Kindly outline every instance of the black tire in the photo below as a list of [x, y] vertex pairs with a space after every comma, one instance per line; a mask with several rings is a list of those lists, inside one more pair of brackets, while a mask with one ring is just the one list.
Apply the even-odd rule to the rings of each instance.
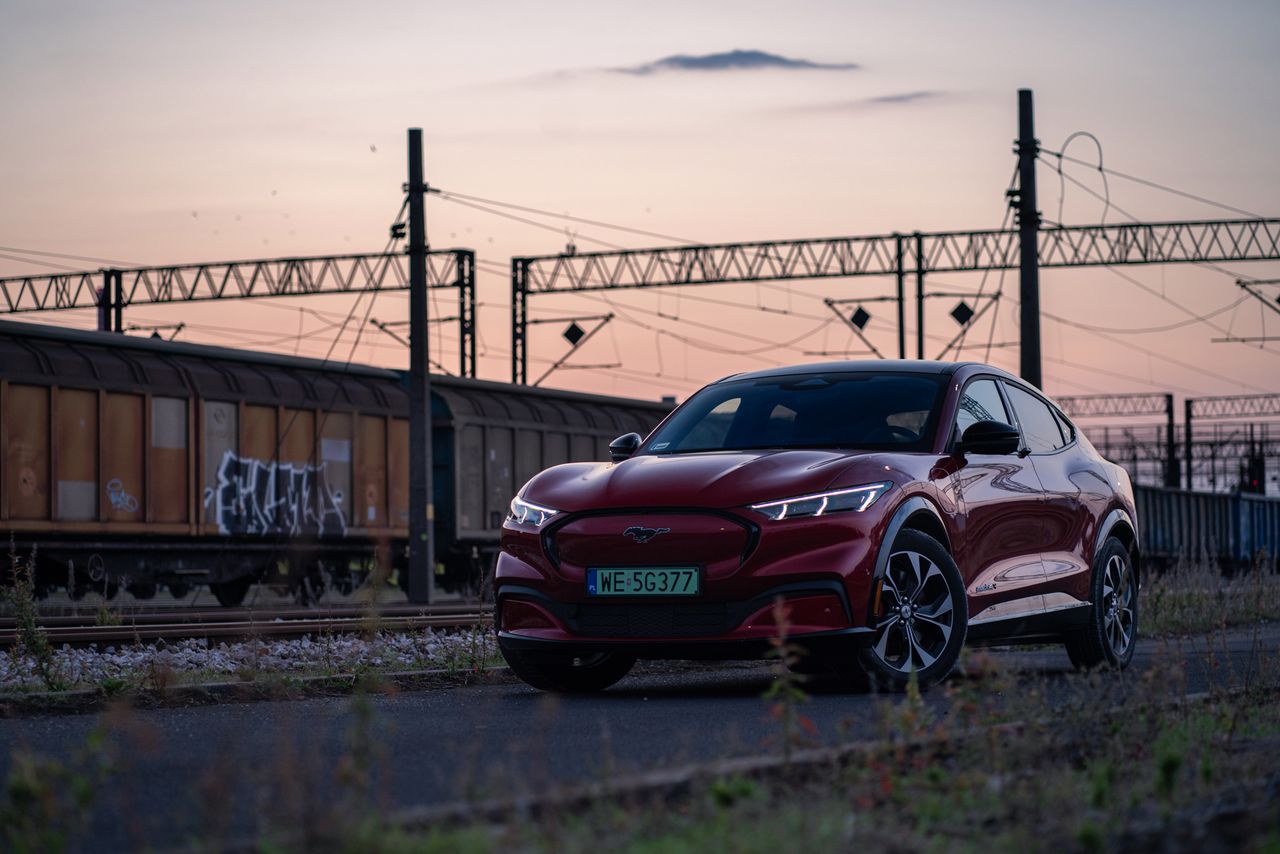
[[241, 606], [253, 581], [252, 576], [244, 576], [226, 582], [212, 583], [208, 586], [221, 606], [229, 608]]
[[1076, 668], [1082, 670], [1105, 666], [1123, 670], [1131, 660], [1136, 646], [1138, 619], [1138, 588], [1131, 555], [1122, 542], [1114, 537], [1109, 537], [1098, 551], [1094, 563], [1091, 582], [1089, 616], [1083, 627], [1066, 638], [1065, 643], [1069, 658]]
[[871, 644], [859, 650], [858, 660], [872, 687], [884, 691], [900, 692], [906, 690], [914, 675], [917, 685], [923, 690], [945, 679], [955, 666], [967, 635], [967, 598], [962, 577], [952, 557], [941, 543], [918, 530], [901, 531], [893, 543], [880, 595], [880, 610], [873, 618], [876, 634]]
[[514, 673], [530, 686], [540, 690], [559, 693], [593, 693], [605, 690], [627, 675], [636, 662], [635, 658], [618, 653], [606, 652], [580, 657], [559, 653], [521, 652], [502, 647], [504, 657]]

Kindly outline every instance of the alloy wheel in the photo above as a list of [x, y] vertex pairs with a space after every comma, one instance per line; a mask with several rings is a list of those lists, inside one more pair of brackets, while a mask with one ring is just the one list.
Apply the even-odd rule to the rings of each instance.
[[1103, 633], [1112, 653], [1118, 658], [1123, 657], [1133, 640], [1135, 626], [1134, 605], [1134, 579], [1128, 563], [1121, 555], [1112, 555], [1108, 561], [1104, 573], [1102, 584]]
[[952, 591], [942, 570], [926, 556], [914, 551], [899, 551], [890, 556], [880, 595], [881, 606], [876, 625], [876, 636], [872, 651], [886, 666], [900, 672], [921, 671], [933, 664], [946, 649], [955, 627], [955, 616]]

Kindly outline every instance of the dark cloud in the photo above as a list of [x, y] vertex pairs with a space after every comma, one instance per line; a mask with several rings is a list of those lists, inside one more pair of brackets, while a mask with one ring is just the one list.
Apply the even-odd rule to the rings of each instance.
[[934, 101], [945, 97], [947, 93], [934, 90], [918, 90], [908, 92], [896, 93], [830, 102], [800, 105], [784, 108], [782, 112], [805, 113], [839, 113], [859, 111], [880, 106], [887, 106], [909, 104], [924, 101]]
[[860, 67], [854, 63], [826, 63], [782, 56], [758, 50], [746, 50], [736, 49], [731, 51], [701, 55], [673, 55], [655, 61], [634, 66], [614, 68], [615, 72], [636, 75], [647, 75], [662, 72], [692, 72], [772, 69], [795, 70], [855, 70]]

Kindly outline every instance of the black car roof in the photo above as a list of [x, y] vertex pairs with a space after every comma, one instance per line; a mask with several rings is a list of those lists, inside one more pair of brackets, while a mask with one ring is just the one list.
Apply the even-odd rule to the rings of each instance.
[[976, 367], [1006, 377], [1014, 378], [1004, 370], [976, 362], [957, 362], [922, 360], [846, 360], [785, 366], [735, 374], [724, 378], [720, 381], [767, 378], [812, 373], [910, 373], [948, 376], [965, 367]]

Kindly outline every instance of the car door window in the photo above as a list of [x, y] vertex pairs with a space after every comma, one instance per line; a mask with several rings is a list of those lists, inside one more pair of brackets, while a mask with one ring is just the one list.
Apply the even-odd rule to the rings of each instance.
[[1065, 440], [1068, 444], [1075, 439], [1075, 431], [1074, 427], [1060, 411], [1054, 409], [1053, 412], [1056, 417]]
[[1006, 383], [1006, 389], [1020, 425], [1024, 440], [1032, 453], [1047, 453], [1060, 449], [1067, 444], [1058, 421], [1048, 404], [1036, 396], [1015, 385]]
[[978, 421], [991, 420], [1006, 423], [1013, 422], [1007, 412], [995, 381], [987, 379], [980, 379], [969, 382], [965, 387], [959, 402], [956, 420], [956, 437], [961, 436], [967, 428]]

